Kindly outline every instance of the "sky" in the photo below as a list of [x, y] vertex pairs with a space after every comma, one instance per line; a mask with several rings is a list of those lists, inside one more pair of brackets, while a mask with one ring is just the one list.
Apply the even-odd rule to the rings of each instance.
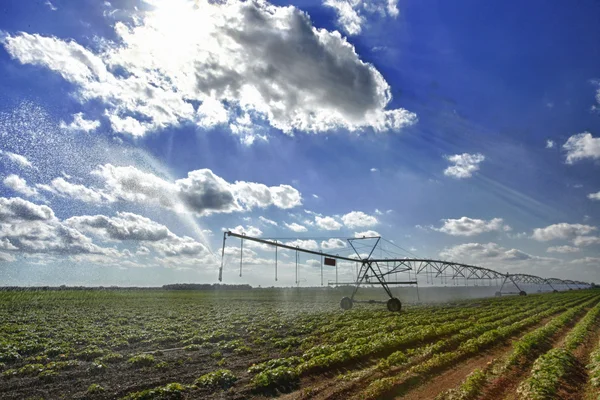
[[[392, 0], [206, 1], [202, 0], [30, 1], [4, 0], [0, 8], [0, 285], [91, 285], [152, 286], [180, 282], [217, 283], [224, 231], [228, 230], [342, 255], [353, 253], [344, 238], [381, 235], [394, 255], [455, 261], [510, 272], [587, 281], [600, 281], [600, 3], [595, 1], [555, 2]], [[245, 240], [242, 273], [240, 277], [240, 241], [230, 237], [225, 244], [223, 283], [269, 286], [320, 285], [320, 260], [302, 253], [295, 278], [296, 253], [282, 250], [275, 282], [274, 250]], [[356, 272], [354, 263], [339, 263], [340, 279], [353, 280]], [[324, 281], [335, 279], [335, 268], [324, 267]]]

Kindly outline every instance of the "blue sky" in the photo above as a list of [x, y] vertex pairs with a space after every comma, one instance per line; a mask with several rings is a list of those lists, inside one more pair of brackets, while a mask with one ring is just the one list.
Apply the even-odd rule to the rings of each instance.
[[[323, 247], [325, 237], [349, 237], [372, 230], [418, 256], [453, 260], [507, 271], [597, 281], [600, 258], [600, 97], [599, 4], [590, 0], [576, 3], [514, 2], [373, 1], [225, 2], [66, 2], [32, 2], [5, 1], [0, 8], [0, 275], [4, 284], [156, 285], [175, 282], [215, 282], [223, 229], [236, 229], [265, 237], [301, 238], [307, 246]], [[294, 285], [292, 261], [282, 265], [279, 282], [273, 282], [272, 250], [246, 248], [246, 270], [241, 279], [235, 271], [240, 243], [229, 241], [225, 283]], [[303, 284], [318, 284], [319, 271], [309, 257], [301, 260]], [[352, 278], [352, 265], [342, 265], [343, 275]]]

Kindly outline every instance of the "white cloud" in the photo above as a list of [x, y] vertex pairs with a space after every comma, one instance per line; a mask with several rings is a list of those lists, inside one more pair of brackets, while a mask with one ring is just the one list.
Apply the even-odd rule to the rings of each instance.
[[358, 232], [354, 232], [354, 237], [356, 238], [360, 238], [367, 237], [365, 238], [374, 237], [378, 237], [382, 236], [378, 232], [371, 230], [366, 230], [368, 231]]
[[170, 182], [150, 173], [141, 171], [132, 166], [122, 167], [105, 164], [92, 173], [104, 180], [104, 187], [102, 191], [106, 196], [119, 200], [149, 204], [157, 204], [166, 208], [181, 212], [189, 211], [201, 215], [246, 211], [256, 208], [264, 208], [271, 206], [287, 209], [301, 205], [301, 195], [296, 189], [288, 185], [268, 186], [258, 183], [239, 181], [229, 183], [208, 169], [197, 170], [189, 172], [187, 177]]
[[566, 245], [564, 246], [558, 246], [548, 247], [546, 251], [550, 253], [560, 253], [565, 254], [579, 252], [580, 250], [579, 248], [571, 246]]
[[75, 216], [65, 220], [65, 223], [83, 232], [90, 232], [100, 236], [107, 240], [113, 240], [124, 241], [128, 240], [137, 241], [158, 241], [168, 238], [171, 233], [167, 227], [140, 215], [126, 212], [118, 212], [115, 217], [109, 217], [104, 215], [84, 216]]
[[22, 253], [51, 253], [67, 255], [78, 254], [86, 254], [90, 253], [103, 255], [116, 254], [116, 250], [108, 248], [102, 248], [92, 243], [92, 240], [76, 230], [62, 223], [48, 206], [35, 204], [20, 198], [0, 198], [0, 241], [4, 243], [3, 247], [9, 243], [13, 250]]
[[66, 197], [85, 202], [92, 203], [113, 202], [114, 198], [100, 191], [84, 186], [85, 185], [71, 183], [60, 177], [52, 180], [50, 184], [38, 184], [37, 187], [42, 190], [44, 190], [59, 196]]
[[588, 194], [588, 199], [595, 200], [596, 200], [600, 201], [600, 190], [599, 192], [593, 193]]
[[245, 227], [241, 225], [238, 225], [237, 227], [229, 229], [229, 231], [239, 234], [244, 234], [248, 236], [256, 237], [260, 237], [263, 233], [259, 228], [252, 226], [249, 225]]
[[352, 212], [345, 214], [341, 218], [345, 226], [349, 228], [370, 227], [377, 225], [379, 222], [376, 217], [372, 216], [360, 211], [352, 211]]
[[285, 244], [289, 246], [297, 247], [306, 249], [311, 250], [316, 250], [320, 249], [318, 243], [314, 240], [308, 240], [296, 239], [298, 240], [290, 241], [286, 242]]
[[14, 153], [0, 150], [0, 154], [1, 154], [5, 155], [8, 159], [22, 168], [30, 168], [33, 166], [31, 162], [24, 156], [19, 154]]
[[548, 226], [544, 228], [536, 228], [533, 232], [532, 238], [538, 241], [548, 241], [558, 239], [568, 239], [577, 236], [586, 235], [597, 229], [591, 225], [576, 224], [560, 223]]
[[596, 245], [600, 245], [600, 237], [596, 236], [578, 236], [573, 239], [573, 244], [576, 246], [585, 246]]
[[376, 210], [374, 211], [376, 215], [383, 215], [384, 213], [378, 209], [374, 209]]
[[476, 243], [467, 243], [447, 248], [440, 252], [440, 257], [450, 261], [462, 262], [488, 263], [491, 261], [498, 261], [502, 262], [511, 261], [522, 261], [534, 259], [535, 257], [516, 249], [507, 249], [495, 243], [491, 242], [486, 244]]
[[462, 217], [458, 219], [443, 219], [443, 226], [439, 228], [432, 227], [433, 230], [445, 233], [454, 236], [472, 236], [481, 234], [485, 232], [499, 231], [509, 231], [511, 228], [507, 225], [505, 225], [503, 219], [499, 218], [494, 218], [488, 221], [479, 219], [474, 219], [466, 217]]
[[306, 227], [296, 223], [287, 224], [289, 223], [284, 223], [285, 226], [289, 229], [295, 232], [306, 232], [307, 230], [307, 228]]
[[377, 168], [372, 168], [371, 167], [370, 172], [377, 172], [380, 170]]
[[[207, 129], [228, 122], [233, 126], [245, 128], [236, 122], [240, 115], [250, 115], [254, 124], [268, 124], [287, 133], [297, 130], [310, 132], [329, 131], [342, 128], [352, 131], [368, 128], [378, 131], [398, 130], [417, 121], [416, 115], [404, 109], [386, 109], [392, 97], [390, 87], [374, 66], [361, 60], [352, 45], [338, 33], [313, 27], [309, 16], [293, 6], [280, 7], [264, 2], [242, 2], [236, 1], [214, 2], [202, 0], [195, 2], [154, 3], [151, 11], [137, 10], [130, 19], [136, 22], [128, 25], [118, 20], [114, 25], [117, 41], [103, 40], [101, 50], [95, 52], [74, 41], [26, 33], [5, 36], [3, 43], [10, 56], [22, 63], [43, 66], [59, 74], [76, 87], [78, 99], [83, 103], [95, 100], [104, 106], [104, 113], [114, 131], [140, 136], [150, 131], [190, 122]], [[398, 12], [394, 4], [389, 1], [384, 9], [379, 4], [373, 8], [394, 15]], [[243, 131], [241, 137], [244, 142], [252, 141], [251, 132]]]
[[567, 151], [566, 160], [566, 164], [573, 164], [574, 162], [586, 159], [590, 159], [595, 160], [600, 159], [600, 138], [594, 138], [590, 132], [584, 132], [571, 136], [563, 146], [563, 149]]
[[342, 226], [342, 224], [337, 221], [333, 218], [329, 216], [321, 217], [316, 215], [315, 220], [316, 224], [320, 229], [327, 230], [339, 230]]
[[544, 146], [548, 149], [556, 147], [555, 146], [555, 142], [552, 140], [548, 139], [547, 141], [546, 139], [546, 146]]
[[397, 0], [389, 0], [385, 1], [379, 0], [324, 0], [323, 4], [334, 9], [337, 14], [337, 23], [348, 35], [356, 35], [362, 32], [362, 28], [368, 18], [374, 15], [387, 16], [395, 18], [399, 13], [397, 6]]
[[278, 226], [278, 223], [276, 221], [269, 219], [265, 218], [264, 216], [260, 216], [259, 219], [261, 221], [266, 224], [268, 224], [274, 226]]
[[4, 185], [17, 192], [29, 197], [34, 197], [39, 195], [38, 191], [34, 188], [30, 187], [27, 183], [26, 180], [14, 174], [7, 176], [3, 181]]
[[326, 250], [330, 250], [344, 248], [346, 247], [346, 242], [340, 239], [336, 238], [331, 238], [326, 241], [322, 241], [321, 243], [321, 247]]
[[474, 172], [479, 171], [479, 164], [485, 160], [485, 156], [479, 153], [473, 154], [464, 153], [462, 154], [457, 154], [450, 156], [445, 156], [446, 160], [454, 164], [444, 170], [444, 175], [459, 179], [470, 178]]
[[58, 9], [50, 0], [46, 0], [44, 4], [52, 11], [57, 11]]
[[63, 121], [60, 122], [60, 128], [65, 130], [74, 132], [76, 131], [91, 132], [97, 129], [100, 125], [100, 121], [86, 120], [84, 117], [82, 112], [73, 115], [73, 120], [69, 125]]
[[319, 196], [315, 194], [312, 194], [312, 197], [316, 199], [319, 199]]
[[[129, 241], [142, 242], [154, 249], [164, 256], [169, 257], [184, 256], [193, 257], [207, 254], [208, 250], [205, 246], [188, 236], [180, 237], [171, 232], [167, 227], [141, 215], [127, 212], [118, 212], [114, 218], [103, 215], [85, 216], [76, 216], [65, 220], [66, 224], [81, 231], [93, 233], [106, 241]], [[142, 250], [142, 254], [146, 254], [147, 246]]]

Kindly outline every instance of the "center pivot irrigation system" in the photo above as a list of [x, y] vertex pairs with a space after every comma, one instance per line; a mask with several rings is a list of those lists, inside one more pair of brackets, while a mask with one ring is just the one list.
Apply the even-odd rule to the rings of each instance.
[[[223, 234], [222, 258], [219, 273], [219, 281], [222, 281], [225, 258], [225, 246], [227, 237], [235, 237], [240, 239], [240, 277], [242, 274], [244, 241], [250, 241], [274, 248], [275, 281], [277, 279], [278, 249], [295, 251], [296, 273], [296, 284], [299, 284], [298, 272], [299, 252], [321, 257], [321, 285], [323, 285], [323, 265], [336, 267], [336, 280], [327, 282], [329, 286], [355, 286], [350, 297], [343, 297], [340, 304], [342, 309], [349, 310], [356, 303], [386, 303], [389, 311], [398, 312], [402, 309], [400, 299], [394, 297], [390, 289], [390, 285], [416, 285], [418, 290], [417, 275], [425, 275], [428, 283], [434, 284], [439, 279], [440, 284], [461, 284], [468, 285], [470, 281], [486, 282], [491, 286], [494, 282], [501, 288], [494, 294], [498, 297], [507, 294], [527, 295], [525, 288], [537, 287], [537, 292], [581, 289], [590, 287], [590, 283], [554, 278], [544, 278], [527, 274], [516, 274], [502, 273], [491, 269], [453, 262], [429, 259], [399, 257], [394, 253], [382, 248], [384, 242], [406, 251], [394, 243], [377, 236], [344, 239], [355, 254], [347, 256], [329, 253], [296, 245], [294, 241], [277, 238], [259, 238], [229, 231]], [[389, 298], [386, 302], [370, 300], [364, 301], [356, 300], [355, 296], [361, 285], [380, 285]], [[338, 282], [338, 261], [356, 263], [356, 280], [352, 282]], [[398, 273], [408, 274], [408, 280], [398, 280]], [[392, 257], [376, 258], [378, 248], [380, 255], [384, 253]], [[513, 291], [508, 291], [514, 285]]]

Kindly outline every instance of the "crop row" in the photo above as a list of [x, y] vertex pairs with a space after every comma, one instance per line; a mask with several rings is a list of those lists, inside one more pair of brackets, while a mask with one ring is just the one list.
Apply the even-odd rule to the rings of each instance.
[[443, 325], [433, 324], [408, 330], [352, 339], [340, 344], [317, 346], [307, 351], [300, 357], [296, 356], [271, 360], [262, 364], [252, 366], [248, 371], [259, 374], [252, 380], [256, 385], [265, 386], [281, 383], [283, 378], [287, 379], [291, 376], [296, 376], [334, 368], [377, 354], [391, 353], [399, 348], [422, 344], [440, 337], [448, 336], [454, 333], [473, 329], [474, 326], [480, 327], [476, 330], [482, 332], [493, 326], [505, 324], [509, 320], [518, 320], [527, 314], [535, 314], [545, 307], [541, 305], [540, 309], [536, 309], [525, 312], [507, 312], [512, 316], [501, 318], [505, 314], [497, 315], [495, 321], [482, 324], [475, 324], [471, 321], [463, 322], [449, 322]]
[[[564, 327], [576, 319], [586, 307], [598, 301], [597, 298], [592, 298], [579, 306], [571, 309], [556, 317], [540, 328], [526, 334], [513, 344], [511, 353], [502, 360], [498, 360], [487, 368], [483, 370], [477, 370], [458, 387], [440, 395], [438, 399], [467, 400], [476, 398], [485, 385], [493, 379], [506, 373], [509, 368], [517, 364], [521, 364], [551, 347], [551, 339]], [[589, 329], [591, 323], [596, 320], [600, 307], [598, 303], [580, 322], [577, 326], [577, 331], [573, 330], [568, 340], [573, 343], [580, 340], [580, 332]]]
[[600, 311], [600, 303], [587, 313], [587, 314], [571, 332], [567, 336], [562, 347], [553, 349], [542, 355], [535, 361], [530, 376], [525, 380], [521, 384], [517, 390], [521, 398], [530, 400], [550, 398], [555, 397], [565, 377], [574, 372], [579, 364], [573, 352], [585, 339], [589, 333], [596, 325]]
[[[411, 368], [406, 374], [384, 378], [373, 383], [362, 393], [358, 397], [364, 399], [375, 399], [382, 398], [398, 389], [402, 386], [408, 386], [416, 384], [421, 381], [428, 375], [436, 371], [444, 369], [457, 362], [474, 355], [511, 336], [555, 313], [557, 309], [562, 309], [562, 307], [556, 307], [521, 320], [510, 325], [496, 328], [488, 331], [477, 337], [469, 340], [463, 343], [454, 351], [439, 353], [436, 354], [428, 360]], [[588, 305], [588, 301], [566, 312], [574, 316]]]
[[[505, 315], [497, 313], [497, 318], [483, 318], [484, 323], [471, 323], [461, 329], [455, 334], [427, 346], [425, 341], [418, 341], [412, 342], [413, 336], [408, 336], [403, 339], [408, 342], [392, 342], [393, 347], [387, 348], [388, 352], [402, 344], [410, 343], [417, 344], [417, 348], [394, 352], [386, 358], [379, 361], [376, 367], [365, 370], [358, 371], [354, 380], [359, 380], [364, 383], [372, 381], [378, 371], [389, 374], [398, 373], [398, 367], [421, 363], [432, 357], [436, 353], [451, 350], [466, 342], [473, 345], [469, 340], [488, 331], [532, 317], [539, 318], [563, 311], [569, 306], [585, 301], [588, 296], [572, 298], [568, 300], [564, 298], [557, 300], [553, 299], [552, 303], [563, 303], [552, 307], [550, 302], [526, 311], [516, 312], [511, 312], [510, 307], [508, 311], [509, 317], [501, 317]], [[346, 364], [355, 357], [359, 357], [361, 349], [357, 349], [353, 352], [336, 353], [327, 357], [317, 356], [316, 358], [306, 360], [296, 356], [294, 360], [288, 359], [272, 360], [250, 372], [262, 371], [254, 380], [260, 379], [260, 382], [278, 383], [275, 377], [284, 377], [295, 376], [312, 368], [325, 369]], [[270, 370], [276, 368], [277, 375], [273, 376]], [[288, 375], [281, 375], [285, 371]], [[440, 327], [441, 331], [446, 328]]]

